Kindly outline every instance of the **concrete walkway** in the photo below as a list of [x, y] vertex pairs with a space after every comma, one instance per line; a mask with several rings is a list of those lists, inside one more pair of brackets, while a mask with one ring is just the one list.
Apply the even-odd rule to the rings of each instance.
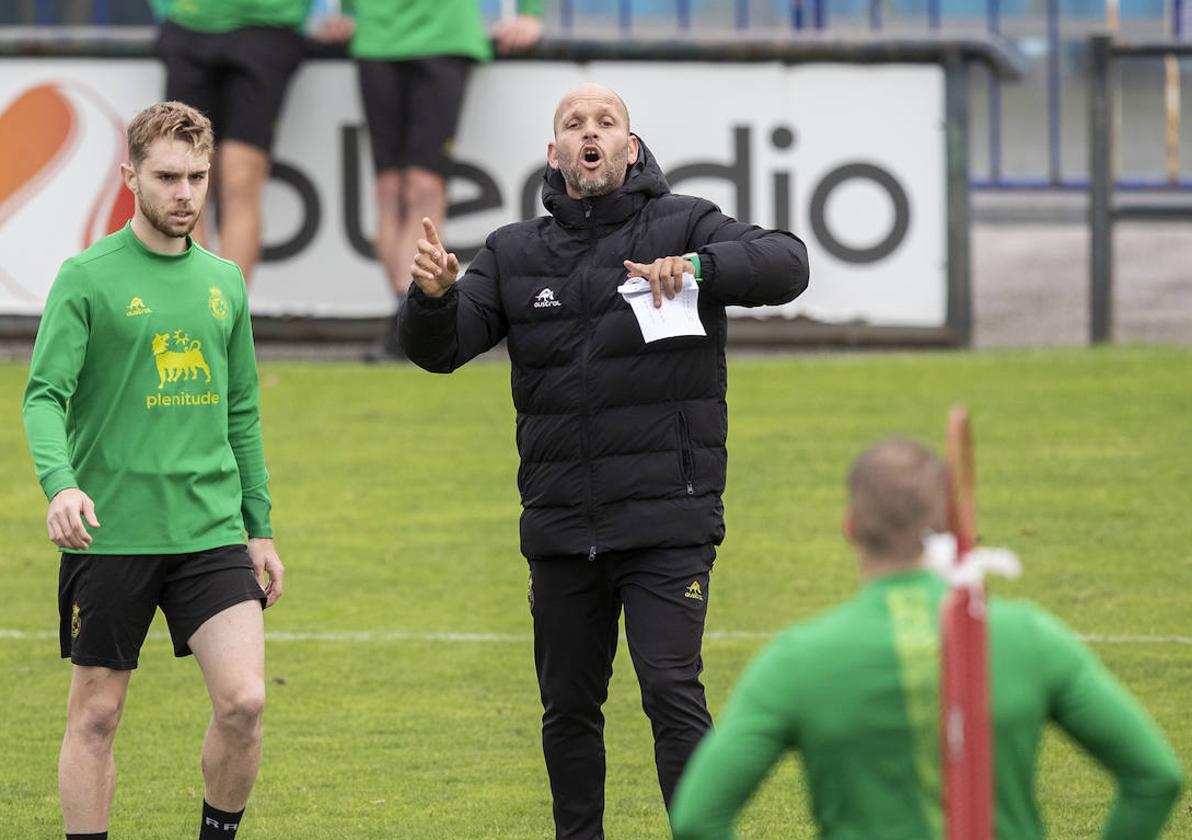
[[[1089, 327], [1089, 240], [1087, 224], [1075, 222], [977, 222], [972, 233], [974, 296], [974, 346], [979, 349], [1005, 347], [1028, 347], [1088, 344]], [[1192, 224], [1122, 224], [1115, 226], [1114, 342], [1119, 343], [1192, 343]]]

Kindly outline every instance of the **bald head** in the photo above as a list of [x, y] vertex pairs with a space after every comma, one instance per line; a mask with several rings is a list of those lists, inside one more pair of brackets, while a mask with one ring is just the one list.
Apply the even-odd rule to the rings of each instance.
[[565, 118], [574, 111], [607, 108], [615, 111], [628, 129], [630, 121], [628, 109], [621, 97], [609, 88], [593, 83], [584, 83], [567, 92], [558, 104], [554, 115], [553, 126], [556, 137]]
[[917, 441], [903, 438], [892, 438], [873, 444], [861, 453], [853, 463], [848, 479], [850, 536], [867, 559], [890, 563], [914, 563], [923, 553], [923, 539], [927, 531], [946, 531], [948, 482], [946, 467], [934, 452]]
[[561, 174], [569, 197], [576, 199], [587, 199], [607, 195], [619, 189], [628, 177], [629, 168], [638, 161], [638, 139], [630, 133], [628, 111], [620, 97], [608, 88], [588, 83], [574, 88], [563, 97], [556, 110], [554, 120], [554, 139], [547, 146], [547, 165]]

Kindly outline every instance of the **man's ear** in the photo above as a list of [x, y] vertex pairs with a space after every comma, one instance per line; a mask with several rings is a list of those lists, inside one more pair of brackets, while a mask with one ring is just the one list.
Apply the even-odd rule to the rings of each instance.
[[550, 168], [557, 171], [560, 168], [557, 154], [557, 149], [554, 142], [549, 142], [547, 148], [547, 161]]
[[631, 166], [637, 162], [639, 154], [639, 144], [637, 136], [630, 133], [629, 138], [629, 143], [628, 164]]
[[855, 527], [853, 513], [850, 507], [846, 507], [843, 512], [841, 520], [841, 533], [845, 540], [851, 544], [855, 544]]
[[135, 195], [137, 191], [136, 188], [137, 177], [135, 169], [128, 163], [120, 163], [120, 169], [121, 177], [126, 187]]

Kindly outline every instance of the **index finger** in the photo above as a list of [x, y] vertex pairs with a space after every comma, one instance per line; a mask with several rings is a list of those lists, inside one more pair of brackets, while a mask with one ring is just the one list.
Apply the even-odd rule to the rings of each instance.
[[434, 224], [428, 217], [423, 217], [422, 223], [427, 240], [435, 247], [441, 248], [442, 244]]

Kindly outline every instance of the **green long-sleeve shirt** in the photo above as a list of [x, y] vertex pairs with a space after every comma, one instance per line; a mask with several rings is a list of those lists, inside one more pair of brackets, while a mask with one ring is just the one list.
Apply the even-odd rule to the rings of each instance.
[[[946, 584], [925, 571], [877, 578], [851, 600], [815, 620], [788, 630], [765, 648], [747, 669], [714, 731], [701, 743], [678, 786], [671, 815], [676, 840], [709, 840], [733, 837], [732, 821], [785, 750], [800, 752], [821, 837], [827, 840], [931, 840], [942, 837], [939, 747], [939, 606]], [[990, 600], [989, 621], [996, 788], [996, 835], [999, 840], [1034, 840], [1045, 835], [1034, 795], [1035, 759], [1045, 722], [1054, 721], [1112, 773], [1119, 786], [1102, 837], [1106, 840], [1146, 840], [1157, 837], [1183, 783], [1179, 761], [1150, 718], [1079, 640], [1056, 620], [1032, 604]]]
[[225, 32], [244, 27], [265, 26], [300, 29], [304, 24], [310, 11], [311, 0], [151, 0], [156, 14], [191, 29], [204, 32]]
[[[468, 57], [478, 61], [492, 60], [492, 50], [478, 0], [343, 0], [343, 12], [355, 17], [355, 29], [349, 52], [355, 58], [373, 60], [402, 60], [443, 55]], [[519, 13], [542, 17], [542, 0], [519, 0]]]
[[91, 554], [188, 553], [243, 541], [245, 527], [251, 537], [271, 537], [270, 502], [258, 411], [258, 380], [245, 285], [240, 268], [192, 243], [181, 256], [160, 255], [146, 248], [127, 225], [63, 264], [47, 299], [35, 346], [24, 401], [24, 423], [37, 474], [48, 500], [65, 488], [78, 487], [93, 499], [101, 527], [92, 530]]

